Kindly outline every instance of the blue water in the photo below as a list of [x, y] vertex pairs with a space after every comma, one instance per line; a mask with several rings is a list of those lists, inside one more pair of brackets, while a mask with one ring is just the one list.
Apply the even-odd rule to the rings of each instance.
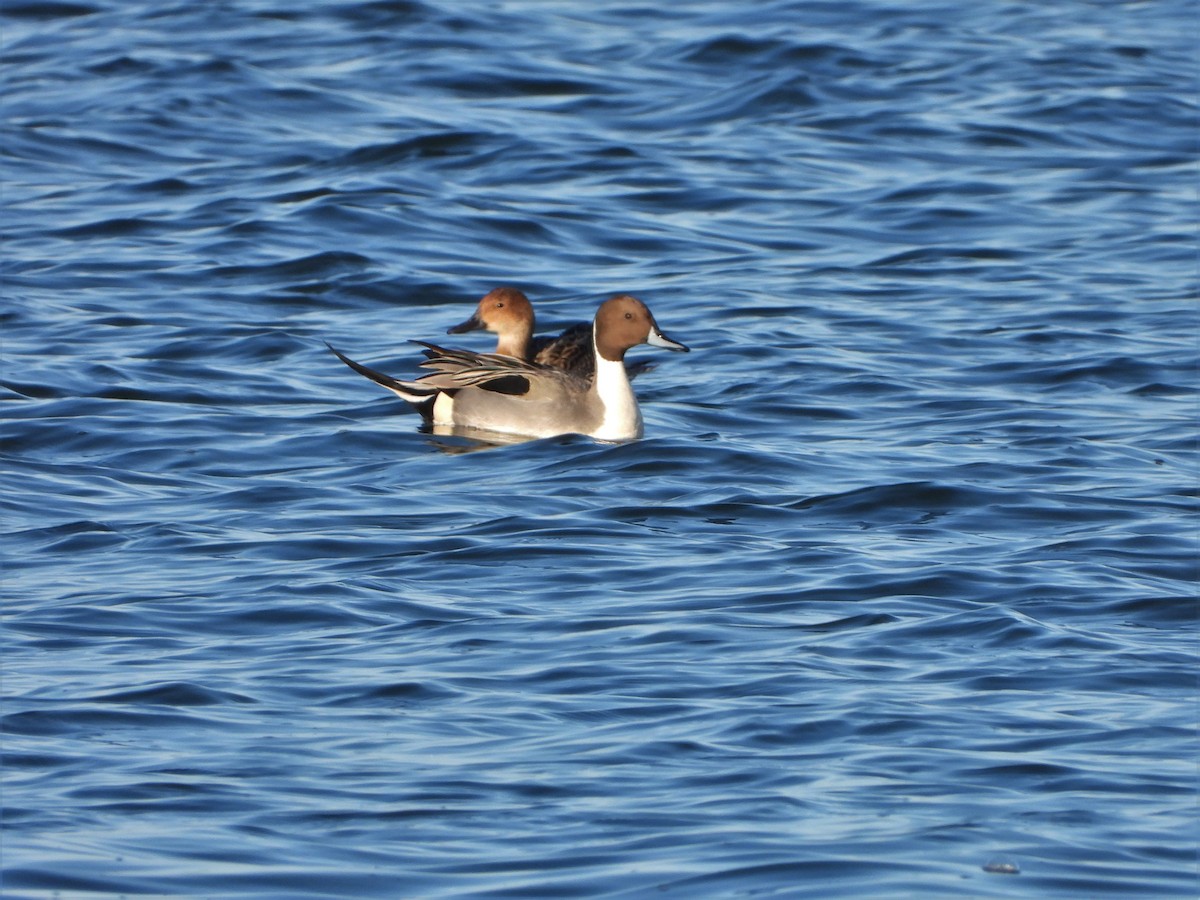
[[[1193, 2], [551, 2], [5, 0], [3, 113], [3, 872], [5, 897], [866, 897], [1193, 898], [1197, 891], [1197, 99]], [[637, 380], [647, 437], [619, 446], [571, 436], [476, 452], [470, 440], [429, 436], [406, 405], [339, 364], [322, 342], [397, 376], [416, 373], [412, 338], [441, 340], [491, 286], [512, 283], [533, 297], [546, 331], [589, 316], [608, 294], [634, 292], [691, 355], [634, 350], [659, 366]]]

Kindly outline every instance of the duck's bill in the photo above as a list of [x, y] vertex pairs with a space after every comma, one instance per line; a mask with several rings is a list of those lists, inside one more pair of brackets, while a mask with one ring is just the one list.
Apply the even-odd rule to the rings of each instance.
[[472, 315], [469, 319], [457, 325], [448, 328], [446, 333], [451, 334], [455, 334], [484, 329], [486, 324], [476, 315]]
[[675, 341], [669, 338], [660, 331], [652, 328], [646, 342], [653, 346], [675, 351], [689, 352], [689, 348], [681, 343]]

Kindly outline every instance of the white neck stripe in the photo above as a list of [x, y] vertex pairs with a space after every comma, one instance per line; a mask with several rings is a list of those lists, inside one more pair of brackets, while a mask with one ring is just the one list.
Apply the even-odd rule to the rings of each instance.
[[642, 436], [642, 419], [636, 398], [630, 385], [623, 360], [613, 361], [605, 359], [596, 349], [595, 340], [593, 335], [593, 347], [595, 362], [594, 389], [603, 407], [602, 420], [594, 436], [602, 440], [629, 440]]

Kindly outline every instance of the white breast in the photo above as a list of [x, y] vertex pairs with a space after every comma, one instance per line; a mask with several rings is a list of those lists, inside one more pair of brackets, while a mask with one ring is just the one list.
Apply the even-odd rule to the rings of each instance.
[[600, 440], [619, 441], [640, 438], [644, 430], [640, 410], [628, 379], [623, 361], [609, 361], [596, 353], [595, 389], [603, 405], [603, 417], [600, 425], [592, 436]]

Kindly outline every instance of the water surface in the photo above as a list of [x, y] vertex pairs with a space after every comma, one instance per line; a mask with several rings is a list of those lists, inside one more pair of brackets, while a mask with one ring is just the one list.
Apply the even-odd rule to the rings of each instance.
[[[3, 331], [4, 889], [6, 896], [527, 897], [531, 896], [1194, 897], [1196, 893], [1196, 317], [1194, 5], [1186, 3], [718, 3], [368, 2], [152, 4], [34, 0], [5, 4]], [[633, 351], [659, 366], [637, 380], [647, 437], [619, 446], [568, 436], [468, 454], [469, 442], [425, 435], [407, 406], [340, 365], [322, 341], [397, 376], [415, 372], [412, 338], [440, 339], [491, 286], [523, 287], [548, 331], [589, 316], [611, 292], [636, 293], [691, 355]]]

